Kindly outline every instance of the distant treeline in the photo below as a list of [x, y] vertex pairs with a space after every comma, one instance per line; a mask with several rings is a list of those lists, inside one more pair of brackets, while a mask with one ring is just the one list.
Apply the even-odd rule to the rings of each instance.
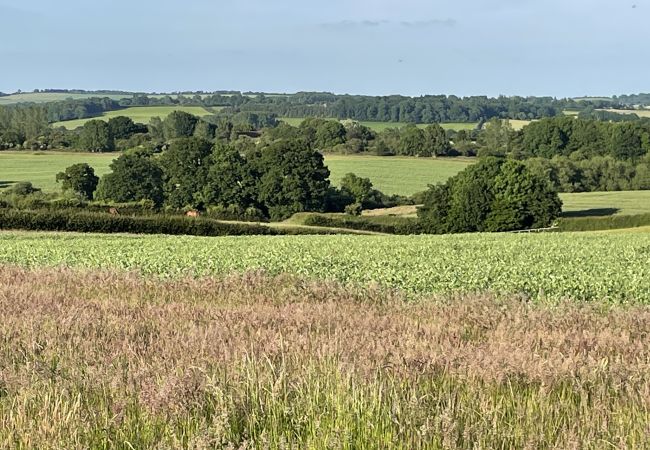
[[[160, 96], [151, 94], [134, 94], [128, 98], [113, 100], [106, 98], [77, 99], [43, 104], [49, 122], [99, 116], [102, 112], [133, 106], [172, 105], [191, 105], [226, 108], [226, 113], [251, 112], [273, 114], [283, 117], [317, 117], [371, 121], [416, 123], [479, 122], [493, 118], [529, 120], [562, 115], [565, 109], [581, 110], [588, 107], [596, 108], [612, 106], [611, 102], [576, 101], [569, 99], [557, 99], [550, 97], [504, 97], [490, 98], [486, 96], [463, 97], [439, 95], [434, 96], [408, 97], [399, 95], [378, 97], [303, 92], [283, 95], [248, 94], [219, 92], [210, 94], [190, 93]], [[76, 91], [68, 93], [84, 93]]]
[[637, 94], [613, 96], [613, 101], [620, 104], [632, 106], [635, 105], [646, 106], [650, 106], [650, 93], [640, 93]]

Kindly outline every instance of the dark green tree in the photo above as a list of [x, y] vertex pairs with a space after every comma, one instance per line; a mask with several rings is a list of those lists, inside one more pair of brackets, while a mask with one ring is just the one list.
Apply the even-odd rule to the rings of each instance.
[[195, 128], [199, 118], [193, 115], [183, 111], [173, 111], [164, 119], [163, 124], [164, 136], [166, 140], [193, 136]]
[[424, 129], [424, 137], [425, 141], [424, 150], [420, 156], [441, 156], [448, 155], [451, 148], [450, 142], [444, 129], [438, 124], [431, 124]]
[[348, 193], [354, 200], [354, 202], [360, 204], [363, 209], [368, 209], [380, 207], [382, 206], [382, 193], [373, 188], [373, 184], [369, 178], [363, 178], [358, 176], [353, 173], [347, 173], [341, 181], [340, 187], [341, 191]]
[[143, 125], [136, 125], [131, 118], [123, 116], [118, 116], [113, 118], [109, 119], [108, 124], [110, 134], [112, 135], [114, 139], [129, 139], [133, 134], [140, 133], [147, 133], [147, 128]]
[[282, 220], [297, 212], [308, 211], [324, 211], [329, 185], [329, 171], [321, 154], [311, 149], [305, 141], [295, 140], [281, 140], [262, 150], [255, 163], [261, 174], [258, 190], [258, 199], [273, 220]]
[[83, 125], [79, 138], [79, 148], [92, 152], [99, 152], [114, 151], [114, 139], [106, 122], [99, 120], [90, 120]]
[[72, 192], [86, 199], [91, 200], [99, 182], [99, 178], [95, 174], [94, 169], [86, 163], [79, 163], [66, 168], [64, 172], [59, 172], [56, 176], [57, 183], [61, 182], [63, 192]]
[[204, 189], [207, 183], [211, 162], [212, 144], [208, 141], [197, 138], [181, 138], [173, 142], [160, 158], [160, 162], [164, 172], [165, 186], [165, 204], [173, 208], [197, 208], [201, 209], [205, 207], [205, 201], [203, 197]]
[[221, 143], [215, 146], [212, 156], [203, 197], [207, 206], [227, 206], [236, 205], [242, 208], [257, 207], [257, 186], [259, 175], [243, 154], [238, 151], [234, 143], [229, 144]]
[[512, 160], [507, 161], [489, 156], [453, 177], [445, 185], [431, 186], [424, 198], [424, 205], [417, 211], [423, 228], [432, 233], [488, 231], [507, 231], [521, 229], [544, 227], [549, 225], [561, 214], [561, 202], [557, 193], [551, 183], [529, 170], [523, 163]]
[[103, 176], [100, 181], [96, 193], [96, 198], [100, 200], [120, 203], [133, 202], [144, 200], [151, 200], [157, 207], [163, 203], [163, 171], [155, 159], [146, 155], [134, 153], [122, 155], [110, 164], [111, 172]]

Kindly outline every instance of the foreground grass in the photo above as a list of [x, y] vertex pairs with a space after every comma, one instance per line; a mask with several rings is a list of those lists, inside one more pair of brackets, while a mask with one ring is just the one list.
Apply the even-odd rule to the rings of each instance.
[[258, 236], [207, 238], [183, 236], [138, 236], [55, 233], [1, 232], [0, 237], [0, 263], [32, 267], [47, 267], [109, 268], [124, 271], [137, 270], [144, 274], [165, 278], [188, 276], [206, 276], [262, 270], [272, 274], [288, 273], [314, 280], [333, 280], [357, 286], [379, 285], [402, 290], [414, 295], [492, 292], [504, 295], [518, 295], [525, 299], [557, 301], [566, 298], [581, 300], [605, 300], [615, 303], [628, 302], [650, 304], [650, 234], [644, 233], [550, 233], [533, 235], [509, 233], [431, 236]]
[[212, 114], [213, 113], [200, 106], [183, 106], [173, 105], [171, 106], [147, 106], [131, 107], [119, 110], [106, 112], [98, 117], [57, 122], [52, 124], [53, 127], [63, 126], [67, 129], [71, 130], [84, 125], [87, 121], [95, 119], [108, 120], [115, 117], [121, 116], [130, 117], [134, 122], [147, 124], [154, 117], [160, 117], [162, 120], [174, 111], [183, 111], [199, 117]]
[[647, 307], [580, 306], [568, 303], [553, 307], [533, 306], [517, 300], [475, 295], [407, 302], [398, 295], [373, 289], [360, 291], [329, 283], [310, 283], [284, 276], [272, 278], [254, 274], [216, 279], [161, 281], [104, 272], [77, 273], [66, 270], [29, 271], [0, 266], [0, 305], [4, 320], [0, 322], [0, 447], [22, 449], [157, 448], [643, 448], [649, 441], [650, 380], [648, 376], [650, 313]]

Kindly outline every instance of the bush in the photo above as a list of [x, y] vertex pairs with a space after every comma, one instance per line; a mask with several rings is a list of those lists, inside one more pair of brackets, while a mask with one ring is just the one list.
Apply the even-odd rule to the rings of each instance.
[[616, 229], [632, 228], [650, 225], [650, 214], [641, 214], [639, 215], [627, 215], [600, 217], [561, 218], [559, 222], [559, 231], [590, 231]]
[[315, 226], [335, 228], [340, 228], [400, 235], [419, 234], [423, 232], [416, 219], [412, 218], [398, 217], [365, 217], [337, 215], [310, 214], [304, 219], [303, 224], [309, 226]]
[[213, 206], [208, 208], [206, 215], [211, 218], [221, 220], [241, 221], [252, 222], [267, 222], [268, 220], [262, 211], [253, 207], [244, 208], [238, 205], [234, 205], [224, 206], [221, 205], [217, 206]]

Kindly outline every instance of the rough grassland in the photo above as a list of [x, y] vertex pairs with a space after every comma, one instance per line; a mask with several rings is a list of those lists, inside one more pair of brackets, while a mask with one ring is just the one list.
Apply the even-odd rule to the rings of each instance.
[[232, 278], [160, 282], [103, 272], [82, 274], [58, 270], [25, 271], [0, 266], [0, 340], [0, 447], [13, 449], [308, 448], [388, 449], [441, 448], [477, 449], [544, 448], [570, 449], [645, 448], [650, 441], [649, 312], [647, 307], [615, 308], [566, 304], [551, 308], [527, 305], [516, 299], [497, 300], [483, 295], [411, 302], [382, 291], [360, 292], [333, 284], [309, 283], [284, 277], [267, 278], [254, 274]]
[[144, 274], [166, 278], [184, 276], [207, 276], [263, 270], [271, 274], [287, 273], [311, 279], [335, 280], [361, 286], [379, 285], [399, 289], [414, 295], [483, 292], [520, 295], [525, 299], [553, 301], [563, 299], [650, 303], [650, 234], [550, 233], [535, 235], [509, 233], [431, 236], [269, 236], [203, 238], [183, 236], [140, 236], [11, 232], [1, 232], [0, 237], [0, 263], [32, 267], [61, 265], [80, 268], [111, 268], [123, 271], [137, 270]]
[[147, 124], [152, 117], [159, 117], [163, 119], [168, 115], [174, 111], [183, 111], [198, 116], [203, 116], [213, 114], [200, 106], [143, 106], [141, 107], [132, 107], [120, 110], [105, 112], [102, 116], [98, 117], [58, 122], [51, 125], [54, 127], [62, 126], [68, 129], [74, 129], [85, 124], [88, 121], [94, 119], [108, 120], [114, 117], [121, 116], [130, 117], [134, 122]]

